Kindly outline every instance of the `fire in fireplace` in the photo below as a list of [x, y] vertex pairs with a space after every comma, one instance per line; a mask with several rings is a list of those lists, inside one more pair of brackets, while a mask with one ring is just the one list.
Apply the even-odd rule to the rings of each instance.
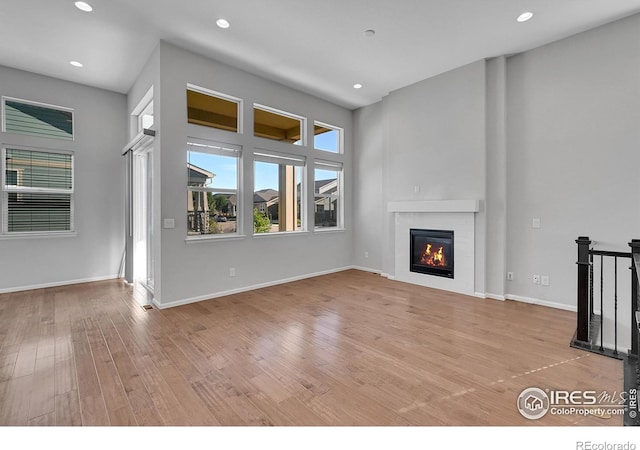
[[411, 250], [410, 271], [420, 273], [450, 278], [454, 278], [454, 231], [443, 230], [410, 229], [410, 242]]

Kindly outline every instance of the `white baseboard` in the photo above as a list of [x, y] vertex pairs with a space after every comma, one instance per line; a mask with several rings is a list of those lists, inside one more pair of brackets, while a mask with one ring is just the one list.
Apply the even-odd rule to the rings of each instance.
[[46, 283], [34, 285], [6, 288], [0, 289], [0, 294], [19, 292], [27, 291], [32, 290], [49, 288], [94, 282], [111, 280], [118, 279], [119, 275], [116, 274], [107, 276], [65, 281], [57, 282]]
[[487, 293], [485, 294], [486, 298], [496, 300], [502, 301], [506, 301], [506, 299], [504, 295], [495, 294], [489, 293]]
[[352, 266], [349, 268], [353, 269], [368, 272], [381, 275], [382, 276], [384, 276], [381, 272], [380, 270], [370, 268], [359, 266]]
[[344, 271], [354, 269], [354, 266], [348, 266], [339, 268], [308, 274], [298, 276], [254, 285], [228, 290], [175, 301], [167, 303], [158, 303], [154, 296], [153, 303], [158, 309], [165, 309], [188, 304], [236, 294], [264, 288], [288, 283]]
[[555, 302], [553, 302], [537, 299], [509, 294], [504, 297], [508, 300], [512, 300], [532, 304], [554, 308], [574, 312], [578, 311], [576, 307], [572, 305], [568, 305]]

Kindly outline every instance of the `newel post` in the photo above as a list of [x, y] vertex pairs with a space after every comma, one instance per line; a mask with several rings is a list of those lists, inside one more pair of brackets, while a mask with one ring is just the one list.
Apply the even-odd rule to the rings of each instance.
[[575, 241], [578, 245], [578, 257], [577, 264], [578, 268], [577, 279], [577, 324], [576, 341], [589, 342], [589, 323], [590, 319], [588, 290], [589, 284], [589, 248], [591, 241], [587, 236], [581, 236]]
[[636, 313], [638, 310], [638, 297], [640, 280], [638, 277], [638, 267], [636, 266], [636, 262], [640, 263], [640, 239], [634, 239], [628, 244], [631, 248], [632, 256], [633, 262], [632, 260], [631, 268], [632, 272], [631, 277], [631, 329], [632, 333], [631, 346], [630, 354], [638, 356], [638, 325]]

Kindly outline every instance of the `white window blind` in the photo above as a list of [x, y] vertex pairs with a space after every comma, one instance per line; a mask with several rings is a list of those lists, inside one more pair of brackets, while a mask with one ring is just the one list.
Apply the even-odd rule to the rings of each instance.
[[73, 154], [44, 151], [7, 148], [3, 150], [4, 175], [2, 184], [3, 206], [3, 233], [17, 233], [73, 231]]

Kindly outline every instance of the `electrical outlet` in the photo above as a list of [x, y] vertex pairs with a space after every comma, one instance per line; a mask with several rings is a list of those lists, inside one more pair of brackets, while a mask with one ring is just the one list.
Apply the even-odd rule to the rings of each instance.
[[549, 286], [549, 276], [547, 276], [543, 275], [542, 277], [541, 275], [541, 284], [544, 286]]
[[414, 193], [419, 193], [420, 191], [420, 185], [418, 184], [416, 185], [414, 185]]
[[539, 285], [541, 283], [540, 276], [541, 275], [534, 274], [533, 277], [533, 283]]
[[230, 267], [229, 270], [229, 276], [231, 277], [235, 277], [236, 275], [236, 269], [234, 267]]
[[514, 273], [512, 272], [507, 272], [507, 280], [512, 281], [514, 280]]
[[364, 258], [368, 258], [369, 257], [369, 253], [370, 252], [366, 251], [364, 253]]
[[541, 223], [540, 218], [533, 218], [532, 221], [532, 228], [536, 229], [541, 228]]

